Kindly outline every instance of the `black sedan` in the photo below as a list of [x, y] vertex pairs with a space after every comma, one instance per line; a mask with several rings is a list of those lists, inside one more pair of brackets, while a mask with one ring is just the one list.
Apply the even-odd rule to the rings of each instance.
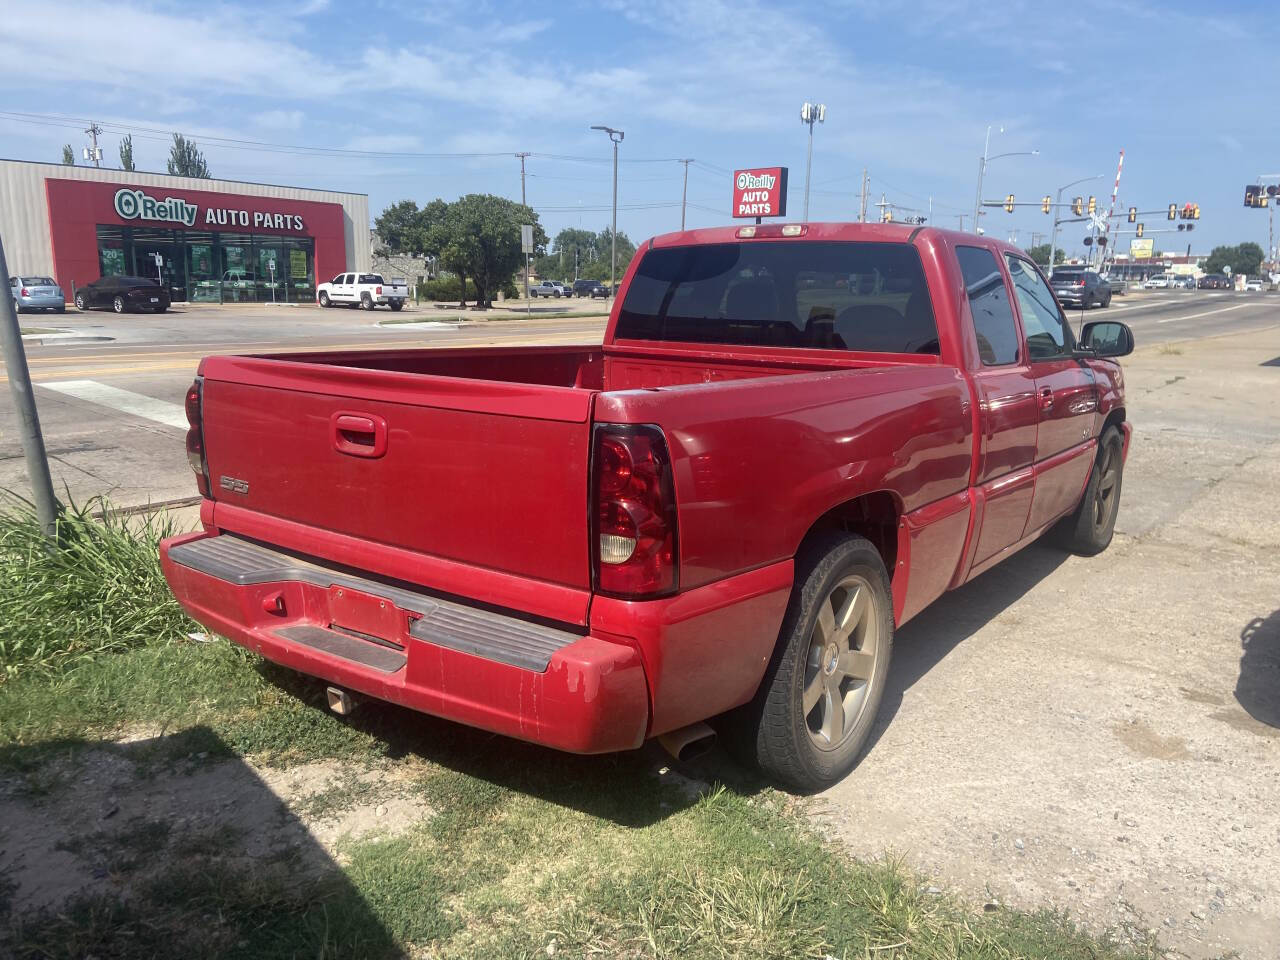
[[119, 314], [127, 311], [146, 310], [164, 312], [170, 305], [170, 294], [154, 280], [130, 276], [107, 276], [77, 288], [74, 302], [78, 310], [109, 307]]

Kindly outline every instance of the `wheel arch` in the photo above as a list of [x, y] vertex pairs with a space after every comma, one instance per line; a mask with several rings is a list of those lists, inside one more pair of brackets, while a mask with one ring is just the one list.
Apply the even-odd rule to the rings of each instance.
[[798, 556], [814, 538], [830, 531], [843, 531], [861, 536], [870, 542], [880, 555], [892, 585], [898, 565], [899, 547], [899, 528], [903, 512], [902, 502], [897, 494], [890, 490], [878, 490], [865, 493], [830, 508], [812, 523], [797, 546], [795, 552]]

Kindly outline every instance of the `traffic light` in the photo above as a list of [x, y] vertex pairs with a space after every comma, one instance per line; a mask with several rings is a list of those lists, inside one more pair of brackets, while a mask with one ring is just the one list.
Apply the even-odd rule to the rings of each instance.
[[1144, 229], [1145, 225], [1142, 223], [1137, 223], [1136, 230], [1136, 235], [1138, 238], [1142, 238], [1144, 234]]
[[1193, 212], [1192, 219], [1196, 220], [1200, 219], [1200, 209], [1198, 204], [1193, 204]]
[[1015, 197], [1013, 194], [1008, 194], [1006, 198], [1004, 208], [1006, 212], [1011, 213], [1014, 211]]
[[1193, 203], [1187, 202], [1182, 209], [1181, 214], [1182, 219], [1187, 220], [1192, 219], [1194, 210]]
[[1167, 216], [1168, 220], [1175, 220], [1177, 216], [1177, 207], [1176, 203], [1170, 203], [1168, 207], [1168, 212]]
[[1046, 214], [1050, 213], [1051, 207], [1051, 198], [1049, 195], [1045, 195], [1042, 199], [1042, 212]]
[[1096, 201], [1096, 197], [1091, 195], [1088, 199], [1088, 204], [1087, 211], [1090, 216], [1095, 215], [1097, 206]]
[[1137, 215], [1137, 208], [1132, 206], [1128, 209], [1128, 223], [1135, 223]]
[[1249, 207], [1255, 207], [1260, 206], [1259, 200], [1262, 193], [1262, 187], [1257, 185], [1247, 185], [1245, 188], [1244, 201], [1244, 206]]
[[882, 217], [882, 222], [887, 223], [893, 222], [893, 214], [892, 209], [886, 208], [884, 213]]
[[1084, 202], [1082, 197], [1076, 196], [1078, 197], [1073, 198], [1072, 205], [1072, 209], [1073, 215], [1078, 216], [1082, 215]]

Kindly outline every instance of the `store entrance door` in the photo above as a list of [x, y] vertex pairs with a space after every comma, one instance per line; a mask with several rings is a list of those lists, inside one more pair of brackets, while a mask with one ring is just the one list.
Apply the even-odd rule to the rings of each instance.
[[[134, 263], [133, 270], [134, 275], [157, 280], [168, 292], [172, 302], [187, 301], [186, 265], [183, 246], [175, 242], [171, 231], [157, 231], [135, 230], [133, 240]], [[157, 265], [157, 254], [161, 261]]]

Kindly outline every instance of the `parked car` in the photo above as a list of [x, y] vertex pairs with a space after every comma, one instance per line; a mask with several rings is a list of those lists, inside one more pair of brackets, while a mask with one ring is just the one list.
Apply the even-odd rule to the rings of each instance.
[[1176, 289], [1196, 289], [1196, 279], [1190, 275], [1180, 275], [1173, 278], [1172, 283], [1172, 287]]
[[166, 311], [171, 304], [170, 295], [156, 280], [143, 277], [125, 276], [109, 276], [100, 278], [76, 290], [74, 301], [78, 310], [85, 310], [102, 307], [109, 307], [118, 313], [140, 310], [150, 310], [158, 313]]
[[544, 280], [530, 287], [530, 297], [535, 298], [540, 296], [558, 298], [569, 295], [564, 285], [558, 282], [548, 280]]
[[1113, 295], [1124, 295], [1127, 288], [1127, 282], [1124, 278], [1116, 277], [1112, 277], [1103, 273], [1100, 277], [1101, 281], [1109, 287]]
[[336, 305], [344, 305], [372, 311], [376, 306], [385, 305], [395, 312], [400, 312], [409, 296], [409, 288], [403, 278], [394, 278], [389, 282], [384, 280], [383, 275], [372, 273], [346, 273], [337, 275], [331, 281], [317, 285], [317, 301], [321, 307], [327, 308]]
[[586, 280], [580, 279], [574, 281], [572, 292], [575, 297], [603, 298], [607, 297], [607, 292], [604, 284], [597, 280]]
[[1170, 285], [1170, 278], [1163, 274], [1151, 276], [1141, 284], [1144, 289], [1167, 289]]
[[48, 310], [60, 313], [65, 312], [65, 299], [62, 289], [52, 278], [45, 276], [22, 276], [8, 278], [16, 310], [20, 313], [29, 310]]
[[1197, 287], [1201, 289], [1233, 289], [1233, 284], [1230, 278], [1222, 274], [1206, 274], [1197, 280]]
[[1050, 280], [1051, 287], [1058, 300], [1065, 305], [1078, 306], [1085, 310], [1095, 305], [1109, 308], [1113, 294], [1110, 282], [1104, 281], [1096, 271], [1085, 269], [1074, 270], [1059, 268], [1053, 271]]
[[1262, 292], [1263, 288], [1263, 284], [1260, 278], [1250, 277], [1245, 280], [1244, 285], [1244, 290], [1247, 292]]
[[187, 396], [187, 451], [203, 498], [204, 528], [161, 543], [162, 570], [183, 608], [206, 627], [276, 662], [323, 679], [340, 713], [361, 694], [569, 752], [627, 751], [656, 736], [673, 754], [714, 735], [705, 721], [719, 714], [741, 752], [778, 780], [805, 790], [832, 783], [850, 771], [872, 730], [890, 670], [894, 631], [947, 590], [973, 579], [1052, 529], [1069, 550], [1096, 555], [1112, 541], [1130, 435], [1119, 358], [1133, 350], [1133, 334], [1122, 322], [1085, 323], [1080, 342], [1036, 267], [1016, 247], [970, 233], [855, 223], [755, 226], [749, 238], [733, 226], [654, 237], [631, 264], [601, 345], [414, 349], [204, 358]]

